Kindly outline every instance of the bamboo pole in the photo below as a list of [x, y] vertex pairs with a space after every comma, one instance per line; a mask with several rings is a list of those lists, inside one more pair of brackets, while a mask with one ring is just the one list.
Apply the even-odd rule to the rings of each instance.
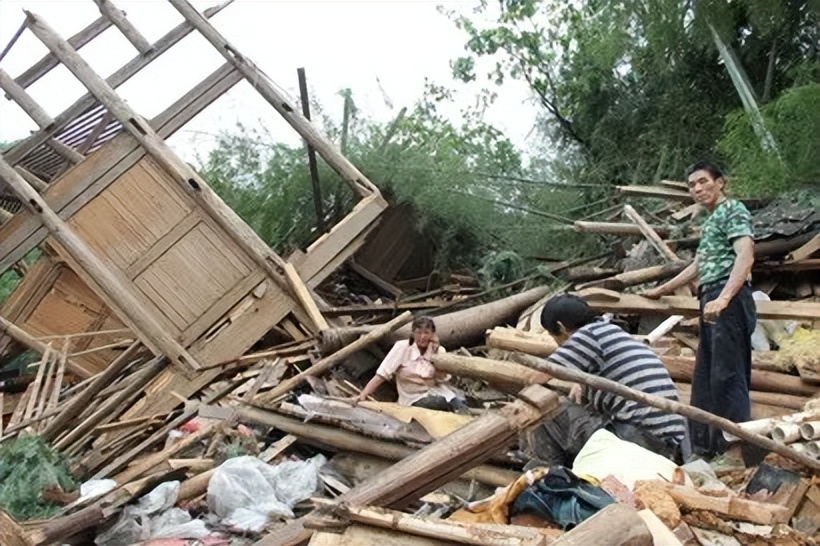
[[[564, 367], [542, 359], [530, 358], [537, 360], [536, 368], [557, 378], [582, 384], [594, 389], [614, 394], [630, 400], [683, 416], [701, 423], [713, 426], [729, 434], [795, 461], [813, 470], [820, 470], [820, 461], [799, 453], [788, 447], [777, 443], [763, 436], [748, 431], [737, 424], [726, 419], [694, 407], [661, 397], [641, 392], [611, 380]], [[453, 357], [466, 360], [489, 360], [476, 357]], [[491, 363], [498, 362], [491, 359]]]

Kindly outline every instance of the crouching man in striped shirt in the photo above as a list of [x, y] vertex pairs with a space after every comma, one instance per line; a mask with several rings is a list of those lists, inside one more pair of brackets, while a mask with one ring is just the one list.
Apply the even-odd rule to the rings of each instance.
[[[684, 440], [686, 423], [683, 417], [632, 401], [610, 393], [590, 389], [576, 384], [570, 393], [569, 400], [565, 400], [557, 416], [532, 430], [526, 440], [528, 454], [536, 459], [537, 464], [570, 466], [576, 455], [594, 432], [602, 427], [623, 439], [632, 442], [681, 463], [681, 444]], [[566, 294], [557, 296], [548, 301], [541, 314], [541, 323], [561, 346], [548, 358], [550, 362], [606, 378], [643, 392], [678, 401], [677, 390], [668, 372], [654, 352], [616, 325], [603, 321], [581, 297]]]

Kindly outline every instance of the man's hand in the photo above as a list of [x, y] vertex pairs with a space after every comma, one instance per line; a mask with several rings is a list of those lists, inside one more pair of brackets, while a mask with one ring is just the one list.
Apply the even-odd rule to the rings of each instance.
[[721, 312], [726, 309], [729, 303], [729, 299], [721, 296], [707, 303], [704, 308], [703, 315], [704, 321], [712, 323], [716, 321]]
[[578, 404], [582, 404], [583, 394], [583, 387], [579, 384], [574, 384], [571, 389], [568, 396], [570, 400]]
[[656, 288], [641, 292], [640, 295], [647, 298], [655, 300], [659, 299], [659, 298], [667, 293], [660, 287], [656, 287]]
[[354, 396], [349, 399], [349, 404], [350, 402], [351, 406], [355, 407], [359, 404], [358, 403], [364, 400], [361, 395], [357, 395], [359, 396]]

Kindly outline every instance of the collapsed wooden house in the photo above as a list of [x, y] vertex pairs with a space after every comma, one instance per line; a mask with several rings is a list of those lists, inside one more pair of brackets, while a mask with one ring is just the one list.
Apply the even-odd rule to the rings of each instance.
[[[184, 1], [173, 3], [186, 20], [151, 45], [109, 0], [100, 0], [101, 17], [68, 41], [60, 37], [38, 15], [27, 13], [26, 25], [52, 52], [16, 79], [0, 71], [0, 86], [41, 127], [39, 131], [5, 151], [0, 162], [0, 175], [7, 189], [22, 205], [15, 213], [8, 212], [0, 228], [0, 272], [11, 268], [38, 245], [46, 250], [2, 310], [4, 318], [37, 337], [127, 330], [155, 353], [166, 355], [173, 365], [156, 379], [159, 400], [151, 400], [149, 407], [171, 409], [179, 401], [167, 395], [170, 389], [186, 397], [213, 379], [208, 367], [243, 352], [280, 322], [296, 338], [318, 330], [323, 322], [309, 291], [358, 249], [386, 206], [377, 188], [343, 157], [253, 63], [230, 45], [207, 21], [228, 5], [217, 6], [200, 14]], [[361, 200], [350, 214], [289, 263], [274, 253], [167, 145], [164, 141], [244, 77], [343, 178]], [[226, 59], [226, 63], [152, 121], [142, 119], [113, 91], [193, 31], [201, 33]], [[88, 88], [88, 94], [53, 119], [24, 90], [61, 62]], [[112, 25], [120, 29], [139, 52], [136, 57], [106, 80], [95, 73], [76, 50]], [[103, 369], [113, 353], [93, 352], [68, 364], [69, 371], [84, 379]], [[105, 344], [106, 333], [95, 337], [95, 345]], [[1, 347], [15, 336], [6, 331]], [[91, 336], [78, 340], [86, 346]]]
[[[354, 419], [344, 420], [343, 384], [324, 377], [330, 369], [378, 340], [407, 335], [408, 312], [377, 326], [329, 329], [324, 304], [312, 290], [361, 249], [355, 269], [384, 289], [418, 249], [394, 241], [404, 236], [401, 208], [382, 215], [387, 206], [376, 187], [340, 154], [249, 60], [220, 36], [207, 21], [226, 5], [198, 13], [184, 0], [169, 0], [186, 21], [151, 45], [108, 0], [96, 0], [104, 16], [69, 40], [63, 40], [37, 15], [27, 14], [26, 25], [52, 52], [16, 79], [0, 71], [0, 86], [40, 125], [40, 131], [4, 152], [0, 165], [0, 182], [6, 184], [0, 239], [0, 272], [15, 266], [36, 246], [44, 251], [0, 311], [0, 353], [13, 341], [43, 354], [35, 381], [13, 403], [13, 416], [0, 440], [32, 429], [75, 460], [85, 477], [115, 479], [117, 488], [97, 499], [68, 499], [54, 519], [33, 523], [23, 531], [0, 510], [0, 540], [14, 544], [47, 544], [108, 524], [121, 508], [166, 480], [181, 480], [179, 502], [203, 497], [216, 468], [214, 453], [221, 438], [241, 421], [283, 433], [257, 456], [268, 463], [299, 442], [377, 457], [382, 469], [349, 486], [324, 477], [336, 500], [316, 500], [319, 511], [284, 523], [260, 536], [257, 545], [397, 543], [406, 544], [651, 544], [657, 525], [628, 506], [611, 505], [568, 533], [515, 525], [469, 524], [398, 512], [460, 475], [491, 486], [508, 486], [520, 473], [495, 464], [511, 462], [503, 452], [521, 433], [551, 414], [569, 381], [616, 389], [587, 375], [556, 368], [537, 360], [555, 350], [555, 340], [538, 332], [536, 316], [550, 290], [542, 286], [495, 302], [436, 318], [442, 343], [452, 348], [485, 344], [473, 352], [502, 351], [506, 360], [449, 354], [436, 358], [436, 367], [455, 376], [477, 379], [503, 392], [491, 409], [470, 417], [444, 414], [447, 426], [433, 431], [392, 420], [399, 430], [363, 429], [364, 415], [379, 425], [389, 420], [388, 403], [362, 402]], [[344, 179], [361, 200], [351, 213], [309, 247], [286, 258], [275, 255], [166, 145], [165, 140], [244, 77]], [[226, 59], [225, 64], [152, 121], [142, 120], [113, 90], [194, 30], [206, 38]], [[598, 272], [584, 293], [596, 308], [617, 313], [691, 316], [695, 298], [673, 295], [658, 302], [606, 290], [670, 275], [682, 265], [676, 253], [635, 212], [630, 225], [585, 226], [642, 234], [668, 263], [642, 272]], [[733, 495], [717, 499], [682, 486], [666, 484], [679, 505], [763, 524], [780, 524], [820, 506], [818, 489], [802, 477], [800, 487], [763, 501]], [[61, 62], [86, 86], [90, 93], [54, 119], [41, 110], [24, 89]], [[104, 82], [75, 51], [111, 25], [123, 32], [140, 54]], [[818, 389], [799, 377], [756, 372], [751, 378], [761, 400], [777, 400], [776, 415], [800, 408]], [[725, 429], [818, 472], [818, 460], [728, 422]], [[762, 302], [759, 308], [772, 317], [815, 318], [820, 312], [819, 303]], [[691, 379], [692, 358], [668, 353], [660, 342], [656, 349], [675, 380]], [[295, 391], [308, 388], [321, 395], [330, 412], [307, 424], [314, 410], [291, 403]], [[818, 239], [792, 243], [802, 262], [811, 261]], [[244, 354], [273, 329], [279, 342], [270, 350]], [[664, 407], [695, 419], [711, 417], [677, 402]], [[190, 421], [199, 421], [197, 430], [153, 450]], [[64, 372], [75, 376], [80, 385], [61, 389]], [[515, 320], [527, 306], [516, 329], [489, 329]], [[49, 341], [71, 340], [72, 349], [47, 347]], [[685, 203], [685, 196], [666, 187], [663, 194]], [[365, 241], [380, 219], [388, 226]], [[394, 315], [402, 307], [397, 303], [382, 306]], [[196, 459], [182, 453], [199, 447]], [[362, 306], [363, 315], [379, 306]], [[310, 362], [303, 370], [292, 364]]]

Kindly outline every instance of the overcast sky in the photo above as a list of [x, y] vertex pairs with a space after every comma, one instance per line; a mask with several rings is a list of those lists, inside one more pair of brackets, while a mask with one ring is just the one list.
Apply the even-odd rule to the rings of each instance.
[[[438, 83], [456, 86], [460, 106], [471, 105], [480, 86], [469, 87], [453, 82], [448, 62], [464, 53], [465, 36], [436, 8], [440, 5], [467, 13], [476, 1], [380, 0], [238, 0], [211, 20], [220, 32], [293, 97], [298, 96], [296, 68], [305, 67], [310, 92], [334, 118], [341, 118], [342, 100], [337, 91], [349, 87], [362, 114], [384, 121], [394, 118], [402, 106], [411, 106], [422, 94], [425, 76]], [[225, 61], [209, 44], [195, 32], [118, 90], [140, 114], [149, 118], [155, 116]], [[294, 133], [257, 94], [243, 81], [177, 134], [171, 142], [187, 160], [207, 149], [211, 140], [208, 135], [242, 122], [249, 125], [261, 122], [278, 138], [295, 142]], [[23, 8], [43, 16], [64, 38], [72, 35], [100, 16], [93, 0], [0, 0], [0, 48], [4, 48], [23, 21]], [[522, 82], [510, 82], [497, 90], [499, 98], [486, 117], [522, 148], [526, 147], [536, 111]], [[183, 20], [165, 0], [113, 0], [151, 43]], [[84, 88], [61, 66], [29, 88], [30, 94], [54, 117], [83, 94]], [[98, 72], [106, 77], [137, 54], [130, 44], [113, 26], [80, 51]], [[44, 55], [47, 50], [28, 30], [0, 64], [14, 78]], [[36, 126], [15, 104], [0, 97], [0, 142], [25, 137]], [[218, 2], [211, 0], [193, 2], [200, 11]]]

